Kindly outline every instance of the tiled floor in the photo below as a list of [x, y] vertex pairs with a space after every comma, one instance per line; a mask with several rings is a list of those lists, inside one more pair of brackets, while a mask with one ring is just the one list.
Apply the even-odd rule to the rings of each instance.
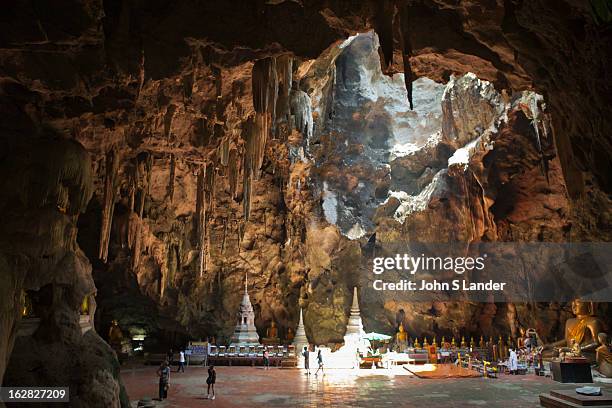
[[[575, 384], [559, 384], [547, 378], [531, 376], [502, 376], [497, 379], [451, 379], [433, 380], [415, 378], [400, 367], [391, 372], [384, 370], [328, 370], [323, 377], [306, 376], [301, 369], [271, 369], [266, 371], [259, 367], [216, 367], [217, 374], [216, 397], [214, 401], [206, 399], [206, 368], [199, 366], [187, 368], [185, 373], [172, 373], [168, 400], [155, 403], [161, 407], [284, 407], [364, 407], [368, 408], [383, 407], [416, 407], [420, 408], [449, 407], [484, 407], [515, 408], [539, 406], [538, 393], [556, 389], [575, 389]], [[122, 377], [131, 400], [135, 402], [146, 397], [157, 398], [157, 386], [156, 367], [139, 367], [122, 371]]]

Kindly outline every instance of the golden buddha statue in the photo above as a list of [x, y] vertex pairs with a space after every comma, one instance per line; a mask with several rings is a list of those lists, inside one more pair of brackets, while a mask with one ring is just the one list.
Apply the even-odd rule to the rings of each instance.
[[286, 339], [289, 343], [293, 341], [295, 335], [290, 326], [287, 330], [287, 334]]
[[456, 348], [456, 342], [454, 337], [453, 336], [451, 343], [451, 348]]
[[470, 348], [475, 348], [476, 346], [476, 344], [472, 335], [470, 338]]
[[407, 342], [407, 333], [406, 333], [402, 323], [401, 323], [398, 328], [398, 332], [396, 334], [396, 341], [401, 342]]
[[520, 349], [524, 347], [525, 347], [525, 340], [526, 336], [525, 329], [522, 327], [520, 327], [519, 330], [520, 335], [519, 336], [517, 339], [517, 348]]
[[603, 375], [608, 378], [612, 378], [612, 349], [609, 343], [609, 339], [607, 334], [602, 332], [598, 334], [598, 339], [600, 346], [596, 350], [596, 356], [597, 370]]
[[556, 350], [557, 352], [564, 351], [564, 352], [571, 351], [570, 347], [577, 343], [581, 351], [590, 354], [591, 359], [594, 359], [593, 353], [599, 345], [598, 334], [604, 332], [604, 325], [602, 321], [595, 316], [593, 303], [577, 299], [572, 302], [572, 312], [577, 317], [568, 319], [565, 324], [565, 339], [545, 345], [543, 350]]
[[428, 348], [429, 346], [429, 344], [426, 336], [424, 337], [423, 348]]
[[467, 348], [467, 342], [466, 344], [465, 338], [466, 337], [462, 336], [461, 339], [460, 347], [464, 349], [465, 348]]
[[479, 342], [479, 347], [482, 349], [486, 348], [486, 344], [485, 343], [484, 338], [481, 334]]
[[21, 298], [22, 310], [21, 312], [22, 318], [27, 318], [36, 316], [35, 315], [33, 305], [31, 297], [28, 293], [27, 291], [22, 291], [21, 294]]
[[432, 343], [433, 346], [438, 347], [437, 339], [435, 335], [434, 335]]
[[277, 333], [277, 329], [276, 324], [274, 320], [271, 321], [271, 325], [267, 330], [267, 332], [266, 337], [271, 338], [278, 338]]
[[280, 343], [280, 341], [278, 337], [278, 330], [276, 326], [276, 324], [274, 320], [272, 320], [270, 325], [271, 326], [267, 328], [266, 332], [266, 336], [263, 340], [262, 338], [262, 343], [266, 345], [276, 345]]
[[421, 346], [419, 342], [418, 337], [415, 339], [414, 348], [419, 349], [421, 348]]
[[498, 350], [498, 354], [500, 359], [504, 359], [506, 356], [506, 351], [504, 345], [503, 340], [501, 335], [499, 335], [498, 344], [497, 342]]
[[89, 295], [86, 295], [83, 299], [82, 304], [81, 302], [80, 313], [82, 315], [89, 315]]
[[108, 336], [109, 338], [109, 342], [110, 344], [113, 348], [118, 347], [120, 348], [123, 340], [123, 334], [118, 324], [117, 320], [113, 320], [110, 327]]

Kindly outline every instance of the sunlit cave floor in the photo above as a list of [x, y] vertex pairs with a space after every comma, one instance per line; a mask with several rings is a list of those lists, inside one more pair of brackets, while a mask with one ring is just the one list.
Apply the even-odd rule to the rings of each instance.
[[[161, 403], [156, 401], [154, 406], [165, 407], [357, 407], [501, 407], [506, 408], [539, 407], [538, 394], [555, 389], [574, 389], [576, 384], [559, 384], [548, 378], [532, 376], [502, 376], [496, 379], [454, 379], [434, 380], [419, 379], [409, 375], [400, 367], [391, 372], [384, 370], [359, 370], [359, 374], [352, 370], [327, 370], [324, 377], [306, 376], [302, 369], [284, 369], [272, 368], [267, 371], [260, 367], [217, 367], [216, 400], [206, 400], [206, 368], [199, 366], [187, 368], [185, 373], [172, 373], [168, 400]], [[157, 367], [138, 367], [122, 371], [122, 377], [134, 407], [140, 398], [157, 398], [158, 383], [155, 372]]]

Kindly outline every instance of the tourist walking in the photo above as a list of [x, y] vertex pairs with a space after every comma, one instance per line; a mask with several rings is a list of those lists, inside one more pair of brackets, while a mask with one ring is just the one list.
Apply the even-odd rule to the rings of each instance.
[[167, 398], [169, 385], [170, 369], [168, 361], [163, 361], [157, 371], [157, 375], [159, 376], [159, 400], [161, 401]]
[[324, 373], [323, 366], [324, 368], [323, 359], [322, 353], [320, 348], [318, 351], [317, 357], [318, 367], [316, 373], [315, 371], [315, 376], [317, 376], [319, 371], [320, 369], [322, 373], [322, 376], [324, 376]]
[[264, 369], [267, 370], [268, 370], [270, 365], [269, 354], [268, 349], [266, 348], [263, 353], [263, 357]]
[[167, 361], [169, 366], [171, 367], [173, 363], [173, 350], [174, 349], [170, 348], [167, 354]]
[[185, 370], [185, 354], [184, 350], [181, 350], [179, 353], [179, 364], [177, 370], [178, 373], [180, 371], [184, 372]]
[[[207, 385], [207, 399], [215, 400], [215, 391], [214, 387], [216, 380], [216, 372], [214, 368], [214, 365], [210, 365], [208, 369], [208, 377], [206, 381]], [[212, 394], [211, 396], [211, 392], [212, 390]]]
[[304, 346], [302, 353], [302, 354], [304, 358], [304, 369], [306, 370], [306, 374], [309, 375], [310, 375], [309, 362], [309, 351], [307, 347], [308, 346]]
[[518, 366], [518, 360], [517, 355], [513, 348], [510, 348], [509, 351], [508, 367], [510, 372], [510, 374], [517, 374]]

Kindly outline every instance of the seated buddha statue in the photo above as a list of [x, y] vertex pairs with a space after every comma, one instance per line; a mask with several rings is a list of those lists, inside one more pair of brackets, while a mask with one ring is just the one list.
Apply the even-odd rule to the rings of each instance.
[[287, 330], [287, 332], [286, 339], [288, 343], [291, 343], [293, 340], [295, 335], [290, 326]]
[[271, 324], [266, 331], [266, 336], [263, 340], [262, 343], [266, 345], [276, 345], [280, 343], [280, 341], [278, 337], [278, 332], [275, 321], [273, 320], [272, 319]]
[[483, 336], [481, 334], [479, 342], [479, 347], [482, 349], [486, 348], [486, 344]]
[[414, 348], [417, 349], [421, 349], [421, 346], [419, 342], [418, 337], [415, 340], [414, 344]]
[[461, 340], [460, 347], [463, 349], [467, 348], [467, 344], [465, 340], [465, 337], [463, 336], [462, 335]]
[[470, 338], [470, 348], [472, 348], [472, 349], [476, 347], [476, 344], [474, 339], [472, 335]]
[[113, 349], [120, 351], [123, 340], [123, 334], [118, 324], [117, 320], [113, 320], [109, 329], [109, 333], [108, 335], [109, 339], [109, 343]]
[[596, 356], [597, 370], [603, 375], [608, 378], [612, 378], [612, 348], [609, 341], [608, 335], [605, 333], [598, 333], [598, 339], [600, 346], [596, 350]]
[[451, 348], [454, 349], [456, 348], [456, 342], [454, 336], [452, 338], [451, 344]]
[[565, 331], [564, 339], [556, 342], [545, 345], [544, 349], [550, 353], [569, 352], [574, 343], [577, 343], [580, 349], [590, 361], [594, 360], [594, 354], [596, 349], [599, 345], [598, 334], [604, 332], [604, 325], [602, 321], [594, 315], [594, 306], [592, 302], [588, 302], [577, 299], [572, 302], [572, 313], [576, 316], [567, 320], [565, 324]]

